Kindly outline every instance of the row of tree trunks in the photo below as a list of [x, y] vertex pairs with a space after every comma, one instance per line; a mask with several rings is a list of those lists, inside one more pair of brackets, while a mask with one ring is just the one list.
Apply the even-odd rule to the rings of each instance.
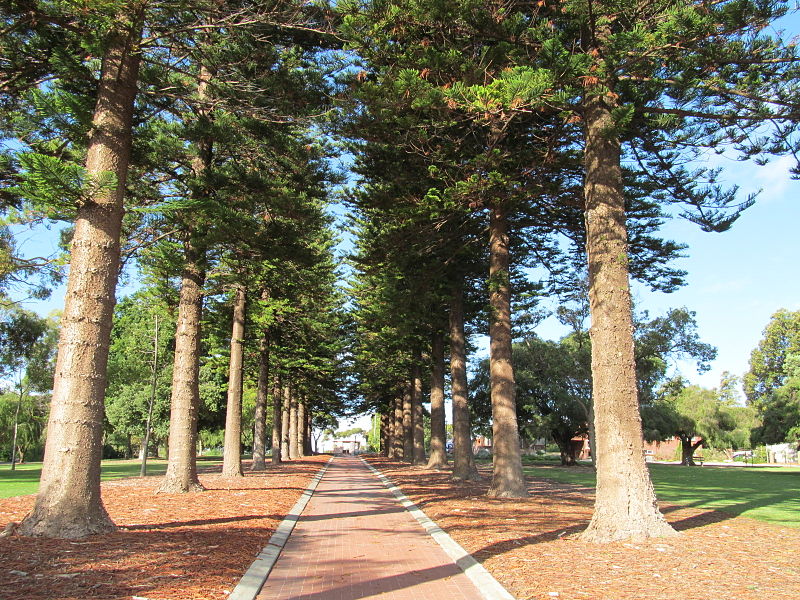
[[86, 173], [89, 180], [100, 180], [104, 174], [112, 173], [116, 179], [114, 187], [100, 186], [93, 198], [79, 206], [70, 251], [70, 268], [65, 300], [41, 481], [34, 508], [20, 526], [20, 534], [75, 538], [112, 530], [114, 526], [102, 503], [100, 495], [100, 469], [107, 365], [120, 255], [120, 239], [124, 194], [132, 143], [132, 126], [140, 60], [139, 46], [143, 24], [143, 5], [130, 3], [116, 21], [116, 29], [109, 33], [107, 49], [103, 58], [86, 159]]
[[[235, 287], [231, 343], [222, 475], [230, 477], [239, 477], [243, 475], [241, 463], [241, 418], [244, 364], [243, 360], [247, 291], [245, 286], [239, 285]], [[265, 331], [260, 343], [258, 385], [254, 421], [254, 446], [252, 470], [264, 470], [266, 466], [266, 419], [269, 382], [269, 339]], [[305, 456], [311, 453], [310, 443], [311, 433], [310, 411], [306, 410], [306, 401], [292, 393], [292, 387], [287, 385], [284, 392], [288, 397], [288, 452], [286, 456], [291, 459]], [[280, 463], [284, 455], [281, 450], [284, 417], [279, 384], [273, 400], [273, 463]]]
[[272, 443], [273, 452], [272, 457], [272, 463], [278, 464], [284, 460], [290, 460], [313, 454], [311, 443], [312, 416], [310, 406], [307, 399], [298, 395], [298, 387], [284, 381], [282, 377], [275, 376], [273, 391], [272, 418], [273, 422]]
[[[387, 457], [404, 460], [417, 465], [427, 464], [428, 468], [442, 469], [447, 467], [445, 411], [444, 402], [444, 332], [438, 332], [432, 340], [431, 355], [431, 455], [426, 464], [422, 404], [421, 355], [417, 353], [410, 380], [399, 395], [390, 401], [381, 416], [381, 439], [382, 451]], [[457, 285], [453, 292], [450, 309], [450, 337], [454, 435], [454, 478], [462, 480], [477, 479], [478, 473], [473, 456], [467, 391], [466, 350], [463, 311], [463, 289]]]

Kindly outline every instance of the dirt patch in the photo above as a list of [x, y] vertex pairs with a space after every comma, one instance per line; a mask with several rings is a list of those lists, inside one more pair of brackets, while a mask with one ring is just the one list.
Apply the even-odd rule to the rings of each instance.
[[[111, 517], [120, 529], [112, 534], [89, 537], [78, 542], [12, 536], [0, 540], [0, 600], [58, 600], [140, 598], [159, 600], [207, 600], [224, 598], [233, 588], [310, 481], [329, 457], [317, 456], [285, 463], [258, 474], [248, 473], [243, 479], [228, 479], [216, 474], [201, 474], [200, 478], [207, 491], [188, 495], [154, 494], [162, 477], [121, 480], [102, 484], [103, 501]], [[33, 495], [0, 500], [0, 531], [9, 521], [20, 521], [33, 505]]]
[[580, 542], [575, 535], [587, 526], [593, 510], [594, 489], [540, 479], [529, 479], [530, 498], [518, 501], [485, 498], [491, 472], [483, 470], [483, 482], [452, 484], [449, 473], [430, 471], [372, 456], [369, 461], [400, 486], [409, 498], [479, 560], [512, 594], [521, 599], [606, 600], [797, 600], [800, 596], [800, 529], [775, 526], [744, 517], [734, 517], [723, 512], [660, 504], [670, 523], [683, 534], [677, 538], [597, 545]]

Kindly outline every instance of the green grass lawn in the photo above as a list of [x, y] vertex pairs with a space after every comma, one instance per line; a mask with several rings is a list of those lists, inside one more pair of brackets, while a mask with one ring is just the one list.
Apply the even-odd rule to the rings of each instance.
[[[38, 462], [17, 464], [15, 470], [11, 471], [10, 464], [0, 464], [0, 498], [36, 493], [38, 489], [42, 463]], [[102, 461], [101, 472], [101, 479], [105, 481], [130, 477], [138, 477], [140, 470], [140, 464], [138, 460], [123, 460], [116, 459]], [[150, 458], [147, 464], [147, 475], [163, 475], [166, 470], [166, 460]], [[212, 467], [222, 463], [219, 456], [198, 457], [198, 467]]]
[[[733, 515], [741, 515], [785, 526], [800, 527], [800, 468], [785, 467], [685, 467], [678, 465], [650, 464], [650, 470], [657, 496], [662, 501], [698, 508], [718, 509]], [[595, 483], [595, 473], [586, 467], [566, 468], [551, 464], [526, 463], [524, 470], [530, 476], [546, 478], [593, 487]]]

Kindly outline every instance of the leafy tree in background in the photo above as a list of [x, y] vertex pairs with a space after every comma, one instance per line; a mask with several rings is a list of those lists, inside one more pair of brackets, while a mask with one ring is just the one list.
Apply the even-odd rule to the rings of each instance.
[[13, 354], [3, 356], [4, 376], [14, 381], [13, 387], [2, 396], [0, 436], [1, 442], [0, 452], [8, 451], [8, 458], [14, 471], [16, 462], [23, 462], [27, 454], [42, 449], [49, 399], [49, 393], [52, 388], [58, 333], [58, 319], [54, 317], [44, 319], [32, 313], [14, 307], [5, 311], [12, 313], [8, 321], [16, 323], [20, 329], [4, 333], [3, 339], [8, 343], [3, 350], [9, 350], [13, 344]]
[[757, 406], [768, 399], [769, 394], [782, 386], [789, 375], [784, 367], [786, 361], [790, 356], [800, 354], [800, 311], [790, 311], [782, 309], [773, 314], [769, 322], [763, 332], [763, 336], [757, 347], [752, 351], [750, 361], [750, 370], [744, 377], [744, 389], [749, 403]]
[[787, 352], [784, 358], [782, 367], [784, 375], [781, 385], [765, 394], [758, 403], [750, 406], [756, 409], [762, 423], [753, 429], [751, 439], [754, 444], [772, 444], [788, 442], [800, 443], [800, 354]]
[[750, 360], [750, 370], [744, 375], [744, 388], [748, 404], [756, 409], [763, 424], [753, 430], [753, 443], [781, 443], [800, 439], [800, 395], [798, 395], [800, 371], [800, 311], [790, 311], [782, 309], [774, 314], [763, 332], [763, 338], [752, 352]]
[[719, 449], [727, 449], [741, 441], [742, 436], [734, 434], [745, 416], [737, 413], [737, 407], [733, 406], [715, 389], [711, 390], [695, 385], [688, 385], [679, 377], [666, 383], [661, 390], [657, 401], [643, 410], [644, 429], [646, 439], [653, 441], [678, 437], [681, 443], [681, 465], [695, 466], [693, 457], [699, 447]]
[[[144, 442], [152, 395], [153, 405], [151, 417], [151, 428], [156, 448], [159, 441], [165, 441], [168, 435], [169, 409], [168, 400], [172, 369], [171, 355], [174, 344], [174, 316], [152, 289], [146, 287], [131, 296], [124, 298], [116, 305], [109, 360], [109, 383], [106, 395], [106, 417], [113, 431], [130, 439], [132, 435]], [[156, 317], [159, 321], [157, 369], [153, 374], [155, 322]]]

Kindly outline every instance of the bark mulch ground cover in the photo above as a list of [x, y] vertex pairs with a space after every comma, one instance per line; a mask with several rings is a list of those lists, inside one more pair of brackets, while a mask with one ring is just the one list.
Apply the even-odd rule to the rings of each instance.
[[592, 489], [540, 479], [529, 479], [530, 498], [521, 500], [497, 500], [484, 497], [490, 481], [490, 472], [482, 469], [482, 482], [453, 484], [448, 473], [431, 471], [372, 456], [368, 460], [402, 488], [405, 494], [478, 560], [518, 599], [603, 600], [798, 600], [800, 596], [800, 528], [785, 528], [721, 512], [664, 504], [660, 507], [671, 524], [682, 533], [678, 538], [621, 542], [604, 545], [582, 543], [576, 535], [588, 525], [594, 501]]
[[[230, 479], [214, 473], [201, 474], [199, 478], [208, 491], [184, 495], [154, 493], [162, 477], [121, 480], [102, 484], [103, 501], [114, 522], [120, 527], [117, 532], [76, 541], [51, 540], [13, 536], [0, 539], [0, 600], [56, 600], [146, 598], [156, 600], [222, 600], [233, 588], [313, 477], [330, 457], [324, 455], [291, 461], [258, 474], [248, 473], [242, 479]], [[21, 496], [0, 500], [0, 531], [10, 522], [21, 520], [32, 506], [34, 496]]]

